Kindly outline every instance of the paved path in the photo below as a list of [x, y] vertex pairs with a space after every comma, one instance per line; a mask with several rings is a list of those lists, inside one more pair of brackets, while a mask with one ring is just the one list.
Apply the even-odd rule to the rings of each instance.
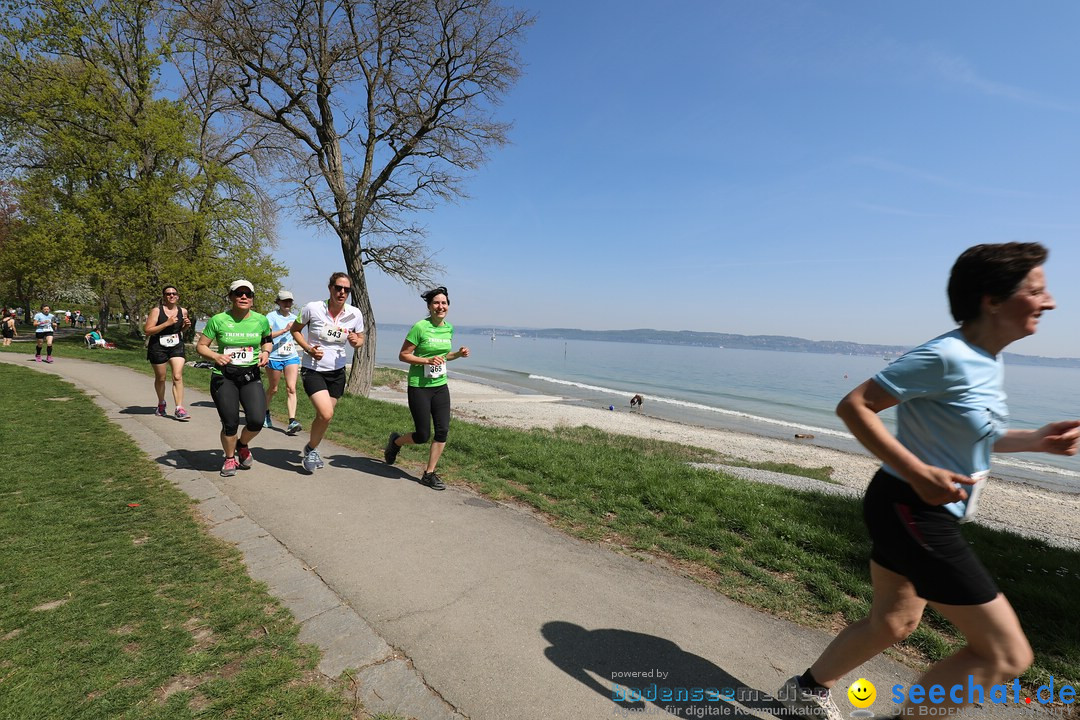
[[[230, 478], [220, 478], [219, 423], [208, 394], [188, 385], [186, 397], [193, 420], [188, 423], [153, 416], [152, 378], [119, 367], [62, 358], [50, 366], [5, 352], [0, 361], [60, 375], [95, 397], [112, 420], [126, 430], [176, 485], [195, 497], [214, 534], [240, 547], [252, 576], [265, 582], [302, 624], [302, 638], [323, 648], [322, 672], [334, 677], [346, 668], [358, 668], [366, 708], [427, 720], [464, 717], [479, 720], [581, 719], [613, 717], [635, 708], [634, 716], [670, 717], [654, 704], [613, 702], [612, 682], [639, 687], [738, 688], [743, 702], [684, 702], [676, 708], [682, 717], [784, 717], [783, 709], [768, 697], [791, 673], [801, 672], [831, 638], [827, 633], [802, 628], [736, 604], [652, 561], [624, 555], [562, 535], [526, 511], [498, 504], [453, 486], [444, 492], [430, 491], [404, 471], [325, 441], [321, 449], [327, 466], [311, 477], [298, 473], [302, 437], [288, 437], [279, 430], [263, 431], [252, 446], [257, 465]], [[877, 713], [886, 714], [891, 685], [913, 681], [911, 670], [880, 657], [860, 669], [878, 688]], [[978, 710], [980, 718], [1017, 717], [1031, 713], [1014, 705]], [[852, 710], [843, 694], [854, 675], [841, 686], [837, 704]]]

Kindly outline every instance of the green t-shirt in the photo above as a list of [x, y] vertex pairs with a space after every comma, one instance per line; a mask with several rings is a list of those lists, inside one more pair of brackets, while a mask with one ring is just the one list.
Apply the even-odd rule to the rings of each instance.
[[[433, 325], [427, 317], [414, 325], [407, 334], [406, 341], [416, 346], [413, 355], [423, 358], [429, 358], [437, 356], [446, 356], [452, 349], [453, 345], [452, 340], [453, 328], [451, 324], [445, 321], [439, 326]], [[447, 379], [444, 366], [442, 374], [433, 378], [428, 376], [435, 366], [423, 365], [410, 365], [408, 378], [410, 387], [435, 387], [447, 384]]]
[[[266, 316], [252, 311], [242, 321], [237, 321], [227, 312], [222, 312], [210, 318], [202, 332], [212, 342], [217, 341], [217, 353], [232, 355], [233, 360], [230, 364], [237, 367], [250, 367], [258, 364], [261, 345], [272, 333]], [[212, 372], [222, 374], [216, 365]]]

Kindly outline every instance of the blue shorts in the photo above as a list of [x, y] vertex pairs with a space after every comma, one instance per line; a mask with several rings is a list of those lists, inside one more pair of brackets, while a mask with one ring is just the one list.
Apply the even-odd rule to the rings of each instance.
[[293, 365], [300, 365], [300, 360], [298, 356], [284, 360], [280, 360], [270, 359], [268, 363], [269, 368], [276, 371], [283, 371], [286, 366]]

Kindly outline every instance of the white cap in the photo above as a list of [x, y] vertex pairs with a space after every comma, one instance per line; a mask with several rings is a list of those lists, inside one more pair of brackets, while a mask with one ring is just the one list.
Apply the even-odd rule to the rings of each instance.
[[294, 300], [294, 296], [290, 291], [286, 290], [280, 290], [277, 295], [276, 300]]
[[229, 287], [229, 293], [232, 293], [236, 290], [242, 287], [245, 287], [254, 292], [253, 284], [248, 281], [243, 279], [239, 279], [231, 283]]

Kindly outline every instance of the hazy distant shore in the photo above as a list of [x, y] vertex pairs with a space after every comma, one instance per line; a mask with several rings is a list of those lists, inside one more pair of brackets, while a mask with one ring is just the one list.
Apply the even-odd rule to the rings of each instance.
[[[674, 442], [709, 449], [733, 458], [756, 462], [790, 463], [807, 467], [832, 467], [834, 482], [860, 490], [864, 489], [880, 463], [870, 456], [816, 446], [803, 441], [771, 438], [747, 433], [685, 425], [620, 408], [615, 411], [563, 402], [561, 397], [550, 395], [522, 395], [490, 386], [451, 378], [454, 416], [468, 421], [517, 429], [591, 426], [613, 433]], [[1080, 516], [1080, 495], [1055, 492], [1027, 484], [1000, 480], [987, 484], [979, 512], [979, 521], [993, 527], [1005, 528], [1058, 545], [1080, 549], [1080, 526], [1066, 519]], [[406, 404], [405, 388], [373, 388], [372, 398]]]

